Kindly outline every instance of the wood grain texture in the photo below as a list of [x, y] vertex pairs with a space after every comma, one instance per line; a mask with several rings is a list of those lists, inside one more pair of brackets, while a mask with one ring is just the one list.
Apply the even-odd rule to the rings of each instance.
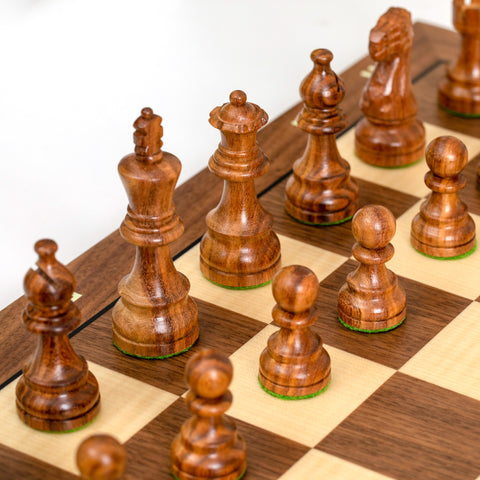
[[355, 136], [355, 151], [360, 158], [370, 164], [387, 167], [393, 167], [407, 165], [415, 162], [422, 157], [425, 144], [425, 131], [421, 122], [417, 117], [417, 106], [412, 85], [410, 69], [410, 61], [413, 36], [410, 13], [406, 9], [392, 7], [378, 20], [377, 25], [370, 31], [369, 48], [370, 54], [376, 65], [371, 77], [365, 87], [361, 101], [361, 107], [365, 116], [356, 127]]
[[480, 116], [480, 4], [476, 1], [470, 2], [463, 0], [453, 0], [453, 24], [461, 36], [461, 47], [457, 59], [448, 66], [445, 75], [438, 84], [438, 101], [441, 106], [453, 113], [466, 116]]
[[309, 134], [306, 148], [301, 158], [294, 162], [292, 175], [288, 179], [285, 190], [285, 205], [287, 212], [299, 221], [311, 224], [328, 224], [342, 222], [352, 217], [358, 207], [358, 188], [355, 182], [350, 176], [350, 165], [341, 156], [336, 145], [335, 135], [346, 127], [346, 119], [338, 105], [343, 99], [345, 92], [342, 81], [333, 71], [330, 66], [333, 56], [328, 49], [319, 49], [312, 52], [311, 58], [314, 63], [314, 68], [301, 84], [300, 92], [305, 105], [297, 119], [299, 127]]
[[342, 322], [354, 329], [368, 332], [383, 331], [391, 329], [399, 325], [406, 317], [406, 298], [404, 290], [399, 284], [396, 275], [386, 267], [385, 263], [393, 257], [395, 247], [390, 243], [395, 233], [395, 217], [386, 207], [379, 205], [367, 205], [357, 212], [352, 221], [352, 232], [356, 241], [352, 250], [353, 255], [359, 262], [357, 269], [349, 274], [346, 282], [341, 288], [338, 295], [338, 315]]
[[89, 437], [82, 442], [78, 448], [76, 457], [78, 466], [82, 480], [121, 480], [125, 470], [127, 458], [126, 449], [120, 442], [110, 435], [102, 434], [97, 434]]
[[139, 357], [156, 358], [178, 354], [191, 346], [199, 336], [197, 306], [188, 294], [190, 286], [188, 279], [176, 270], [170, 253], [169, 244], [179, 238], [183, 232], [183, 224], [175, 211], [173, 200], [173, 192], [181, 170], [181, 164], [177, 157], [161, 150], [163, 131], [160, 118], [149, 108], [145, 108], [134, 124], [135, 153], [125, 156], [119, 164], [119, 173], [129, 199], [128, 211], [119, 231], [125, 240], [136, 246], [136, 256], [132, 271], [119, 284], [120, 299], [114, 307], [112, 315], [113, 342], [122, 352]]
[[[77, 291], [83, 295], [77, 302], [82, 315], [82, 323], [87, 321], [118, 298], [118, 283], [131, 269], [136, 250], [121, 238], [119, 232], [115, 231], [95, 245], [68, 265], [77, 280]], [[461, 118], [453, 122], [446, 112], [436, 107], [435, 94], [431, 81], [440, 79], [442, 62], [453, 60], [458, 53], [459, 43], [458, 34], [418, 22], [414, 27], [415, 34], [412, 52], [412, 78], [417, 77], [433, 68], [432, 73], [416, 81], [415, 93], [424, 119], [450, 128], [462, 130], [473, 135], [480, 131], [479, 126]], [[205, 215], [217, 205], [221, 195], [222, 181], [205, 168], [189, 181], [179, 186], [174, 193], [174, 201], [177, 212], [187, 227], [183, 235], [170, 246], [174, 256], [203, 235], [205, 231]], [[292, 159], [301, 156], [307, 140], [305, 133], [293, 126], [292, 122], [300, 111], [300, 105], [296, 105], [258, 132], [257, 139], [267, 157], [274, 159], [268, 171], [256, 180], [256, 191], [262, 192], [289, 173]], [[0, 354], [3, 360], [0, 382], [4, 382], [20, 371], [25, 355], [33, 351], [35, 343], [19, 322], [10, 319], [21, 319], [21, 313], [26, 304], [26, 298], [22, 297], [0, 312], [0, 321], [6, 336], [0, 344]], [[362, 114], [358, 105], [358, 98], [354, 93], [363, 87], [365, 80], [359, 75], [372, 61], [365, 57], [340, 75], [345, 83], [346, 95], [342, 105], [350, 126], [358, 121]], [[440, 64], [440, 69], [433, 69]]]
[[203, 275], [214, 283], [229, 287], [254, 287], [270, 281], [280, 266], [280, 243], [273, 229], [273, 217], [263, 209], [258, 200], [255, 190], [254, 179], [263, 175], [268, 168], [270, 162], [256, 143], [256, 132], [269, 121], [267, 115], [259, 106], [247, 102], [246, 94], [240, 90], [230, 93], [230, 102], [214, 109], [210, 114], [210, 123], [221, 132], [221, 141], [218, 148], [209, 161], [209, 167], [212, 172], [224, 180], [223, 193], [219, 205], [206, 216], [207, 231], [200, 242], [200, 264]]
[[259, 363], [259, 380], [268, 391], [278, 395], [295, 398], [317, 394], [328, 385], [331, 375], [331, 361], [319, 335], [310, 328], [314, 325], [318, 318], [318, 314], [313, 307], [317, 297], [319, 288], [318, 278], [309, 268], [298, 265], [291, 265], [282, 269], [275, 275], [272, 285], [273, 296], [277, 302], [273, 309], [272, 315], [275, 322], [281, 329], [269, 337], [267, 346], [260, 356]]
[[77, 354], [71, 346], [68, 335], [79, 324], [79, 312], [71, 300], [75, 285], [74, 276], [54, 257], [58, 247], [53, 240], [44, 239], [35, 243], [35, 250], [39, 256], [37, 271], [30, 269], [25, 277], [24, 287], [29, 303], [24, 312], [23, 321], [28, 330], [37, 336], [37, 347], [33, 356], [27, 360], [23, 370], [23, 374], [16, 386], [16, 400], [17, 412], [21, 420], [29, 426], [38, 430], [63, 432], [81, 427], [89, 423], [100, 411], [100, 398], [98, 382], [89, 370], [85, 359]]
[[475, 234], [475, 224], [472, 218], [468, 213], [467, 205], [459, 199], [458, 192], [466, 185], [466, 177], [461, 173], [468, 162], [468, 153], [464, 143], [452, 136], [443, 136], [432, 141], [427, 148], [426, 155], [426, 161], [430, 170], [425, 176], [425, 183], [432, 192], [420, 208], [420, 212], [412, 219], [411, 235], [410, 239], [413, 247], [423, 253], [436, 257], [453, 257], [465, 254], [473, 249], [476, 241]]
[[234, 422], [227, 418], [224, 414], [230, 407], [232, 402], [232, 395], [228, 388], [233, 376], [233, 368], [229, 359], [223, 355], [213, 350], [201, 350], [190, 359], [185, 368], [185, 376], [190, 388], [186, 396], [185, 401], [193, 416], [182, 425], [180, 432], [172, 442], [171, 451], [171, 465], [174, 476], [180, 480], [202, 480], [206, 479], [219, 480], [237, 480], [243, 475], [247, 467], [246, 460], [246, 447], [243, 439], [239, 436]]

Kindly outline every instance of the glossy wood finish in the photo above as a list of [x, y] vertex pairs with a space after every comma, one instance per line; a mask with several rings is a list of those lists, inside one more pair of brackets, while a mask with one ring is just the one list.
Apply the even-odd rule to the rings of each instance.
[[471, 1], [461, 0], [453, 0], [453, 23], [456, 30], [460, 33], [462, 40], [460, 52], [457, 59], [447, 66], [446, 74], [440, 81], [438, 85], [438, 103], [452, 113], [467, 116], [480, 116], [480, 2], [476, 0]]
[[330, 358], [322, 343], [320, 336], [311, 329], [318, 319], [319, 314], [313, 307], [318, 295], [319, 285], [316, 275], [307, 267], [296, 265], [291, 265], [280, 270], [274, 278], [272, 286], [273, 295], [277, 303], [272, 312], [273, 319], [280, 329], [269, 338], [267, 347], [261, 354], [259, 364], [259, 380], [266, 389], [275, 394], [287, 397], [294, 397], [311, 396], [319, 392], [327, 386], [330, 380], [331, 372], [331, 363]]
[[456, 138], [451, 136], [442, 136], [432, 141], [427, 148], [426, 155], [426, 161], [430, 171], [425, 176], [425, 183], [433, 191], [420, 208], [420, 212], [412, 219], [411, 236], [411, 242], [414, 248], [425, 254], [437, 257], [453, 257], [467, 253], [475, 246], [475, 224], [472, 218], [468, 213], [467, 205], [459, 198], [458, 193], [466, 185], [466, 179], [462, 172], [468, 162], [468, 153], [464, 144]]
[[194, 415], [184, 423], [179, 434], [172, 443], [171, 452], [171, 465], [174, 476], [181, 480], [235, 480], [241, 477], [246, 469], [246, 452], [245, 443], [237, 433], [236, 425], [224, 415], [232, 403], [232, 395], [228, 388], [233, 376], [233, 368], [229, 359], [223, 355], [213, 350], [204, 349], [200, 351], [190, 359], [185, 368], [185, 376], [190, 388], [185, 400], [188, 407]]
[[333, 56], [328, 49], [319, 49], [312, 52], [311, 58], [314, 63], [313, 71], [302, 81], [300, 92], [305, 105], [297, 118], [298, 126], [309, 134], [307, 146], [303, 156], [293, 164], [293, 172], [287, 181], [285, 206], [289, 214], [301, 222], [312, 224], [322, 224], [337, 223], [350, 218], [358, 208], [358, 188], [356, 183], [350, 176], [350, 165], [341, 156], [337, 148], [335, 135], [346, 127], [345, 116], [338, 106], [343, 99], [345, 92], [342, 80], [334, 73], [330, 66]]
[[29, 270], [24, 281], [24, 287], [29, 303], [23, 314], [23, 321], [28, 330], [37, 335], [37, 348], [32, 357], [28, 359], [16, 388], [16, 400], [17, 412], [22, 421], [33, 428], [45, 431], [65, 431], [78, 428], [88, 423], [98, 414], [100, 407], [100, 397], [98, 383], [88, 367], [84, 358], [76, 354], [70, 343], [68, 335], [79, 323], [79, 311], [71, 300], [75, 285], [74, 276], [54, 257], [58, 247], [53, 240], [39, 240], [34, 247], [39, 257], [37, 270]]
[[105, 434], [95, 434], [85, 439], [78, 448], [76, 458], [81, 480], [122, 480], [125, 469], [127, 460], [127, 453], [125, 447], [112, 436]]
[[[410, 479], [422, 472], [422, 480], [450, 480], [456, 471], [461, 478], [477, 478], [480, 471], [479, 431], [473, 427], [480, 422], [478, 401], [398, 372], [313, 449], [254, 424], [236, 419], [235, 423], [246, 443], [248, 468], [244, 480], [276, 480], [307, 454], [324, 451], [394, 478]], [[346, 263], [322, 281], [316, 305], [323, 318], [313, 327], [327, 345], [396, 369], [403, 365], [473, 301], [404, 277], [400, 279], [408, 298], [408, 321], [385, 335], [361, 335], [342, 326], [336, 319], [338, 290], [357, 263], [349, 259], [352, 242], [349, 223], [318, 229], [294, 221], [284, 210], [284, 183], [290, 172], [292, 158], [300, 157], [305, 148], [306, 134], [291, 124], [301, 109], [299, 104], [259, 131], [257, 138], [265, 154], [272, 159], [271, 168], [255, 182], [262, 203], [274, 216], [278, 232], [319, 246], [333, 252], [339, 243], [338, 253], [346, 257]], [[144, 360], [123, 355], [112, 346], [110, 329], [111, 309], [99, 316], [118, 297], [117, 282], [130, 271], [135, 247], [125, 243], [116, 230], [69, 265], [77, 281], [76, 291], [84, 295], [75, 303], [82, 312], [82, 330], [78, 329], [72, 339], [75, 350], [87, 358], [108, 368], [180, 395], [186, 391], [182, 377], [185, 363], [201, 345], [215, 347], [230, 356], [264, 327], [264, 323], [204, 302], [198, 302], [201, 333], [199, 340], [186, 354], [159, 361]], [[412, 63], [415, 92], [422, 120], [480, 137], [480, 124], [475, 120], [450, 116], [436, 104], [436, 85], [443, 73], [444, 63], [455, 58], [459, 50], [458, 34], [424, 24], [416, 24]], [[129, 457], [125, 478], [129, 480], [171, 480], [169, 456], [171, 441], [189, 415], [183, 397], [178, 399], [125, 443]], [[205, 229], [204, 215], [218, 204], [223, 182], [206, 170], [177, 188], [174, 195], [175, 209], [186, 225], [185, 233], [169, 247], [174, 255], [200, 238]], [[20, 319], [26, 300], [22, 298], [1, 312], [0, 354], [2, 358], [0, 381], [5, 382], [20, 370], [26, 354], [35, 348], [33, 336], [21, 325]], [[75, 475], [0, 444], [0, 470], [6, 478], [26, 478], [30, 480], [73, 479]], [[420, 199], [367, 181], [360, 181], [360, 204], [383, 203], [398, 217]], [[349, 126], [359, 120], [358, 93], [366, 80], [359, 74], [373, 62], [365, 58], [341, 74], [347, 93], [342, 105], [348, 116]], [[480, 199], [472, 181], [480, 161], [477, 156], [465, 169], [469, 182], [461, 194], [472, 213], [480, 214]], [[333, 382], [319, 400], [330, 394], [339, 378], [334, 372]], [[292, 404], [274, 399], [265, 394], [271, 401]], [[302, 408], [305, 402], [293, 402]], [[421, 454], [412, 456], [412, 450]]]
[[245, 92], [238, 90], [230, 93], [230, 102], [214, 109], [210, 114], [210, 123], [221, 132], [221, 141], [217, 150], [209, 160], [209, 170], [224, 180], [223, 194], [218, 206], [207, 215], [206, 222], [208, 229], [202, 239], [200, 249], [200, 264], [202, 272], [208, 279], [220, 285], [230, 287], [251, 287], [263, 284], [271, 280], [280, 266], [280, 244], [278, 238], [272, 229], [273, 218], [259, 203], [255, 190], [254, 179], [264, 174], [268, 168], [270, 162], [256, 143], [256, 132], [269, 121], [267, 114], [258, 106], [248, 102]]
[[396, 275], [385, 267], [385, 263], [393, 257], [394, 251], [393, 245], [389, 243], [395, 233], [396, 226], [395, 218], [387, 208], [379, 205], [370, 205], [362, 208], [355, 215], [352, 221], [352, 232], [357, 242], [353, 245], [352, 254], [360, 263], [356, 270], [347, 275], [347, 281], [340, 290], [338, 296], [338, 314], [342, 322], [354, 329], [362, 331], [381, 331], [396, 327], [403, 321], [406, 315], [406, 298], [404, 290], [398, 283]]
[[190, 286], [188, 279], [176, 270], [170, 253], [169, 244], [180, 237], [183, 232], [183, 224], [175, 212], [173, 193], [181, 168], [180, 162], [173, 154], [161, 151], [163, 131], [160, 118], [149, 108], [144, 108], [141, 115], [134, 123], [135, 131], [134, 135], [135, 153], [124, 156], [119, 165], [119, 172], [129, 199], [128, 212], [120, 229], [123, 238], [136, 247], [135, 263], [130, 274], [120, 281], [118, 290], [121, 298], [114, 308], [112, 317], [113, 339], [116, 346], [125, 353], [136, 356], [157, 358], [177, 354], [189, 348], [199, 336], [197, 306], [188, 294]]
[[364, 90], [361, 102], [361, 108], [365, 116], [356, 127], [355, 136], [355, 146], [356, 154], [367, 163], [385, 167], [401, 166], [411, 164], [422, 158], [425, 144], [425, 131], [422, 123], [417, 117], [417, 106], [412, 85], [410, 69], [410, 61], [413, 38], [413, 32], [410, 13], [404, 9], [391, 7], [380, 19], [370, 33], [369, 49], [371, 57], [376, 63], [375, 69]]

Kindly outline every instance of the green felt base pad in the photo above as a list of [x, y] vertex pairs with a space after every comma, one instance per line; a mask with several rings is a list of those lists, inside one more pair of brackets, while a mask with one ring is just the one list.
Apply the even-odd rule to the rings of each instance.
[[416, 251], [425, 256], [433, 259], [440, 260], [456, 260], [464, 258], [469, 256], [474, 253], [477, 247], [477, 242], [475, 242], [475, 244], [472, 249], [465, 253], [460, 255], [449, 257], [434, 256], [423, 252], [417, 249], [415, 249]]
[[210, 282], [217, 286], [219, 286], [223, 288], [234, 290], [247, 290], [259, 288], [263, 287], [270, 284], [272, 280], [256, 285], [248, 286], [230, 286], [221, 284], [210, 279], [206, 277], [203, 278], [205, 278]]
[[305, 399], [312, 398], [320, 394], [326, 390], [330, 384], [331, 380], [331, 378], [329, 381], [326, 386], [322, 389], [316, 392], [307, 395], [297, 396], [288, 396], [275, 393], [268, 389], [261, 383], [260, 378], [261, 377], [257, 377], [261, 388], [267, 393], [277, 398], [279, 398], [285, 400], [300, 400]]
[[113, 341], [114, 346], [120, 351], [125, 354], [133, 357], [145, 359], [165, 359], [170, 358], [174, 356], [182, 354], [189, 350], [195, 343], [195, 341], [193, 344], [186, 348], [178, 352], [167, 355], [161, 356], [145, 356], [133, 354], [126, 351], [125, 351], [121, 348]]
[[389, 331], [394, 329], [401, 325], [404, 321], [406, 317], [403, 318], [398, 324], [382, 329], [375, 330], [363, 329], [357, 328], [347, 324], [338, 316], [337, 317], [338, 319], [342, 325], [351, 330], [360, 332], [365, 333], [380, 333]]

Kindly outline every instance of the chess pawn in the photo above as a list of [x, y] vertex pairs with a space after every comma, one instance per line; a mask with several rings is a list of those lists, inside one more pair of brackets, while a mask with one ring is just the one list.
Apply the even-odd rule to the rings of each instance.
[[297, 119], [299, 127], [309, 134], [307, 146], [301, 158], [295, 161], [292, 174], [286, 183], [286, 210], [293, 217], [302, 222], [319, 225], [343, 222], [351, 218], [358, 207], [358, 188], [355, 181], [350, 176], [350, 164], [340, 156], [337, 148], [335, 135], [346, 127], [345, 117], [338, 106], [344, 97], [343, 81], [329, 68], [334, 55], [327, 49], [319, 49], [312, 52], [311, 58], [314, 63], [313, 71], [302, 81], [300, 92], [305, 105]]
[[477, 1], [453, 0], [453, 23], [457, 31], [461, 34], [462, 40], [461, 50], [458, 58], [447, 67], [446, 74], [440, 81], [438, 87], [438, 103], [450, 113], [466, 116], [480, 116], [480, 5]]
[[89, 436], [81, 443], [77, 451], [76, 458], [81, 480], [118, 480], [122, 479], [126, 467], [127, 455], [125, 447], [112, 436], [104, 434], [97, 434]]
[[356, 270], [348, 274], [346, 283], [341, 287], [338, 297], [338, 315], [342, 324], [351, 329], [366, 332], [378, 332], [390, 330], [400, 325], [406, 317], [406, 296], [395, 274], [384, 265], [394, 256], [394, 248], [390, 241], [394, 236], [396, 228], [395, 216], [386, 208], [379, 205], [368, 205], [358, 210], [352, 221], [352, 232], [356, 241], [352, 250], [353, 255], [360, 263]]
[[411, 164], [422, 158], [425, 144], [425, 131], [423, 125], [417, 118], [417, 106], [412, 86], [410, 70], [410, 59], [413, 40], [413, 32], [410, 13], [404, 9], [391, 7], [380, 19], [370, 33], [369, 49], [371, 57], [377, 64], [363, 91], [360, 107], [365, 116], [358, 124], [355, 131], [355, 149], [357, 156], [367, 163], [384, 167], [393, 167]]
[[467, 206], [459, 198], [458, 193], [466, 184], [466, 179], [462, 172], [468, 161], [468, 153], [464, 143], [452, 136], [443, 136], [435, 139], [428, 145], [426, 152], [426, 161], [430, 170], [425, 176], [425, 184], [433, 191], [421, 205], [420, 212], [413, 218], [411, 226], [411, 243], [414, 248], [425, 254], [436, 257], [450, 258], [468, 254], [475, 248], [476, 241], [475, 234], [475, 223], [468, 213]]
[[260, 356], [259, 379], [265, 390], [275, 396], [291, 398], [307, 398], [318, 394], [328, 386], [331, 374], [331, 361], [319, 335], [311, 330], [319, 315], [313, 306], [317, 298], [319, 290], [319, 285], [317, 277], [311, 270], [303, 266], [293, 265], [284, 268], [278, 272], [274, 278], [272, 287], [274, 297], [277, 303], [273, 309], [272, 314], [276, 324], [280, 326], [280, 330], [270, 336], [267, 347]]
[[175, 211], [173, 200], [173, 192], [181, 170], [181, 164], [177, 157], [161, 150], [163, 131], [160, 118], [149, 108], [145, 108], [134, 124], [136, 130], [134, 134], [135, 152], [124, 157], [119, 164], [118, 170], [129, 199], [128, 212], [120, 228], [121, 235], [128, 242], [136, 246], [136, 259], [131, 273], [120, 281], [118, 290], [121, 297], [113, 309], [113, 342], [120, 350], [130, 355], [149, 358], [163, 358], [183, 352], [195, 342], [199, 334], [197, 306], [189, 295], [190, 284], [187, 278], [176, 270], [171, 257], [169, 245], [183, 234], [183, 224]]
[[210, 349], [203, 349], [194, 355], [188, 362], [185, 369], [185, 376], [190, 388], [185, 400], [193, 416], [182, 425], [181, 430], [171, 445], [171, 466], [174, 476], [180, 480], [235, 480], [241, 477], [246, 469], [246, 450], [244, 442], [238, 434], [235, 424], [223, 414], [230, 408], [232, 401], [232, 393], [227, 389], [232, 379], [233, 369], [232, 365], [228, 358]]
[[247, 98], [245, 92], [237, 90], [230, 93], [230, 102], [214, 109], [210, 114], [210, 123], [221, 132], [221, 142], [209, 162], [209, 170], [224, 180], [223, 192], [219, 205], [206, 216], [207, 231], [202, 239], [200, 247], [200, 265], [203, 275], [213, 282], [223, 286], [241, 288], [258, 286], [270, 281], [280, 266], [280, 244], [278, 238], [272, 229], [273, 217], [263, 209], [258, 200], [255, 190], [254, 179], [264, 174], [269, 166], [269, 161], [256, 143], [256, 132], [267, 123], [268, 116], [261, 108], [254, 104], [246, 102]]
[[80, 324], [80, 313], [71, 298], [75, 288], [75, 281], [71, 272], [54, 257], [58, 245], [52, 240], [39, 240], [35, 245], [35, 250], [39, 256], [37, 263], [38, 270], [28, 270], [24, 282], [24, 290], [29, 302], [23, 313], [23, 321], [27, 328], [38, 337], [37, 348], [23, 368], [23, 375], [16, 386], [16, 400], [17, 412], [21, 420], [29, 426], [38, 430], [63, 432], [76, 429], [88, 423], [98, 414], [100, 406], [100, 397], [98, 383], [94, 376], [89, 370], [86, 360], [75, 353], [67, 336]]

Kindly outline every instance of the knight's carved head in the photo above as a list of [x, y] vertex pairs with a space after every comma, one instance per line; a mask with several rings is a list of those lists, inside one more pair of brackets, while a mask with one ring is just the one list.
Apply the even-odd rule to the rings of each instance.
[[138, 157], [151, 157], [160, 152], [163, 144], [162, 140], [163, 130], [161, 123], [162, 120], [160, 116], [154, 114], [151, 108], [146, 107], [142, 109], [141, 116], [135, 121], [133, 125], [135, 129], [134, 136], [135, 152]]
[[410, 12], [402, 8], [392, 7], [383, 15], [379, 19], [376, 25], [370, 32], [369, 45], [370, 56], [376, 61], [392, 60], [394, 57], [411, 48], [413, 40], [413, 31]]

